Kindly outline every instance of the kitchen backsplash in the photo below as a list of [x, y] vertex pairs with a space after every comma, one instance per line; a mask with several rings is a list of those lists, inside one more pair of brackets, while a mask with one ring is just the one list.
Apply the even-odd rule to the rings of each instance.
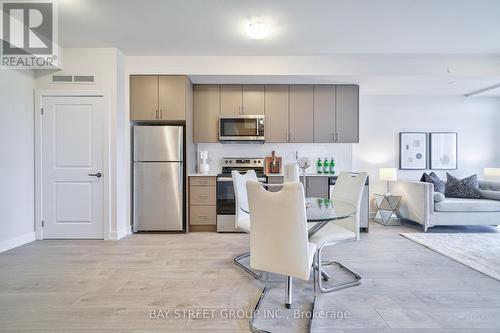
[[[316, 172], [316, 162], [319, 156], [323, 161], [326, 156], [329, 160], [333, 157], [336, 164], [336, 171], [352, 171], [352, 144], [334, 144], [324, 143], [326, 144], [312, 143], [308, 144], [300, 143], [293, 144], [289, 143], [241, 144], [231, 144], [208, 143], [204, 144], [197, 144], [197, 150], [208, 150], [208, 162], [210, 166], [210, 173], [219, 173], [221, 170], [220, 162], [222, 158], [244, 157], [261, 158], [271, 156], [271, 152], [274, 150], [278, 156], [282, 156], [284, 164], [295, 162], [296, 151], [300, 157], [309, 157], [311, 161], [311, 166], [306, 172]], [[199, 159], [199, 153], [197, 155]]]

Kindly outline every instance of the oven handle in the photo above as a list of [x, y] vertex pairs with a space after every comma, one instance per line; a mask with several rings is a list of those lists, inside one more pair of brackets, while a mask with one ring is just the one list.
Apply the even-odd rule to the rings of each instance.
[[[219, 181], [222, 182], [229, 182], [231, 181], [232, 183], [232, 177], [218, 177], [217, 179], [218, 183]], [[263, 183], [267, 182], [267, 179], [262, 177], [260, 177], [259, 176], [258, 181]]]

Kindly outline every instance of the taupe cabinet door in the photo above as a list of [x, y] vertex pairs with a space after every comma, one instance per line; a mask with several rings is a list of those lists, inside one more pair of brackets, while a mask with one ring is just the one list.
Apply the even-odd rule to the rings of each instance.
[[152, 75], [135, 75], [130, 77], [130, 120], [157, 120], [159, 110], [158, 109], [158, 76]]
[[218, 142], [218, 119], [220, 112], [220, 90], [219, 85], [196, 85], [194, 88], [194, 114], [193, 118], [194, 124], [193, 138], [194, 142]]
[[242, 89], [243, 94], [242, 97], [242, 113], [246, 115], [265, 115], [264, 89], [264, 85], [244, 85]]
[[265, 86], [265, 134], [266, 142], [276, 143], [283, 142], [287, 142], [289, 137], [289, 86]]
[[289, 142], [298, 142], [302, 143], [313, 142], [314, 137], [313, 134], [314, 129], [313, 116], [313, 86], [301, 85], [290, 86], [290, 108], [289, 119], [290, 127]]
[[186, 118], [185, 114], [186, 106], [186, 77], [177, 75], [159, 76], [159, 120], [185, 120]]
[[306, 178], [306, 196], [308, 197], [329, 198], [329, 181], [327, 176], [312, 176]]
[[327, 143], [335, 142], [335, 100], [336, 90], [335, 86], [314, 86], [314, 142]]
[[336, 87], [336, 126], [337, 138], [336, 142], [345, 143], [359, 143], [359, 87], [354, 85], [342, 85]]
[[242, 109], [242, 85], [221, 85], [221, 93], [220, 91], [221, 99], [221, 115], [239, 115], [243, 114]]

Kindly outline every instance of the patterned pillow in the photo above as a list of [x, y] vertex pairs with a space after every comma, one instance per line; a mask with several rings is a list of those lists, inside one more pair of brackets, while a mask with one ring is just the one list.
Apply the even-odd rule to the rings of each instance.
[[424, 173], [421, 179], [421, 181], [434, 184], [434, 191], [437, 192], [444, 194], [445, 193], [445, 189], [446, 183], [442, 180], [440, 179], [438, 175], [433, 172], [429, 173], [431, 174]]
[[459, 198], [480, 199], [481, 197], [479, 190], [479, 183], [476, 174], [463, 179], [458, 179], [447, 172], [447, 180], [445, 192], [445, 196], [453, 198]]

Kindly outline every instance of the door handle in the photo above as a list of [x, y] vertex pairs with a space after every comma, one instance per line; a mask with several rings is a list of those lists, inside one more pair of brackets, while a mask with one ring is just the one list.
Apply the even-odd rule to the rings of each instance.
[[99, 171], [98, 173], [89, 173], [88, 176], [93, 176], [98, 178], [102, 177], [102, 175]]

